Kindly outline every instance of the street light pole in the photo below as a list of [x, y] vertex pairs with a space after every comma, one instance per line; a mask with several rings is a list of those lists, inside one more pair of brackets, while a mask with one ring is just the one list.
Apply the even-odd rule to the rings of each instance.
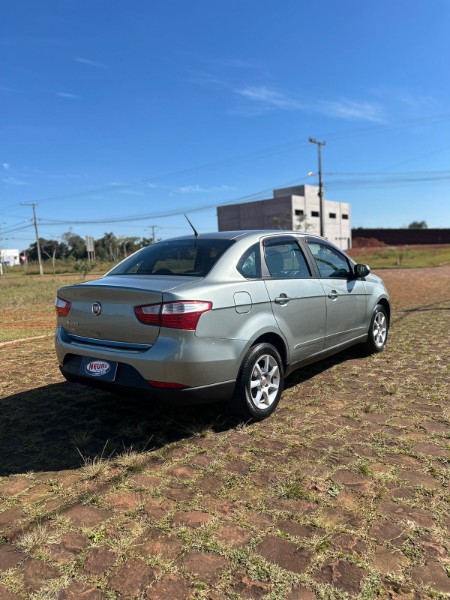
[[43, 276], [43, 270], [41, 252], [39, 240], [37, 221], [36, 212], [36, 203], [19, 203], [23, 206], [32, 206], [33, 212], [33, 216], [34, 224], [36, 239], [38, 259], [40, 276]]
[[320, 224], [320, 235], [324, 238], [325, 230], [325, 221], [324, 216], [325, 212], [324, 205], [323, 189], [322, 174], [322, 167], [321, 152], [322, 146], [326, 145], [326, 141], [319, 141], [314, 138], [309, 138], [309, 142], [317, 144], [318, 148], [318, 164], [319, 186], [319, 200]]

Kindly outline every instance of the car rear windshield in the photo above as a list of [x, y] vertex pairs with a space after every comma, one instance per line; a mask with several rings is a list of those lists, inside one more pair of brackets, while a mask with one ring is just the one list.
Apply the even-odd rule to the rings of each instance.
[[211, 269], [224, 252], [233, 244], [235, 240], [219, 239], [201, 239], [196, 239], [162, 241], [146, 247], [132, 255], [110, 271], [107, 275], [143, 275], [166, 276], [170, 275], [204, 277]]

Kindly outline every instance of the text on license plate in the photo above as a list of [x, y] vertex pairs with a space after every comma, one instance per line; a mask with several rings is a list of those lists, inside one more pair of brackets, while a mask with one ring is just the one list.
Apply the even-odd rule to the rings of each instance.
[[108, 381], [114, 381], [117, 369], [117, 362], [106, 361], [99, 359], [95, 359], [83, 356], [80, 367], [80, 374], [82, 374]]

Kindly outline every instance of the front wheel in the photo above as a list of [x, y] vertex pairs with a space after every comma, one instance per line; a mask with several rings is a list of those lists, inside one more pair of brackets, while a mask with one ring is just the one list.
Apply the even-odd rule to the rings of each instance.
[[261, 420], [269, 416], [275, 409], [280, 399], [283, 389], [284, 378], [283, 371], [283, 364], [279, 353], [275, 347], [268, 343], [261, 343], [251, 348], [243, 362], [237, 380], [234, 394], [232, 400], [232, 407], [233, 411], [246, 419]]
[[382, 305], [378, 304], [373, 313], [368, 333], [368, 338], [365, 344], [365, 349], [370, 353], [378, 353], [384, 350], [387, 340], [389, 323], [388, 322], [388, 318], [385, 310]]

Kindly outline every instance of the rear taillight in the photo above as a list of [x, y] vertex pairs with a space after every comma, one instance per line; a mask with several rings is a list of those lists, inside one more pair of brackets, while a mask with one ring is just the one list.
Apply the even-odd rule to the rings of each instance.
[[70, 302], [58, 297], [56, 297], [55, 302], [55, 307], [57, 315], [63, 317], [67, 316], [69, 313], [71, 308], [71, 304]]
[[188, 300], [190, 301], [180, 301], [149, 305], [135, 307], [134, 311], [139, 321], [145, 324], [187, 330], [195, 330], [202, 314], [212, 309], [212, 302], [206, 301]]
[[151, 305], [134, 307], [135, 314], [139, 321], [145, 324], [151, 325], [155, 325], [160, 326], [160, 320], [161, 304], [155, 304]]

